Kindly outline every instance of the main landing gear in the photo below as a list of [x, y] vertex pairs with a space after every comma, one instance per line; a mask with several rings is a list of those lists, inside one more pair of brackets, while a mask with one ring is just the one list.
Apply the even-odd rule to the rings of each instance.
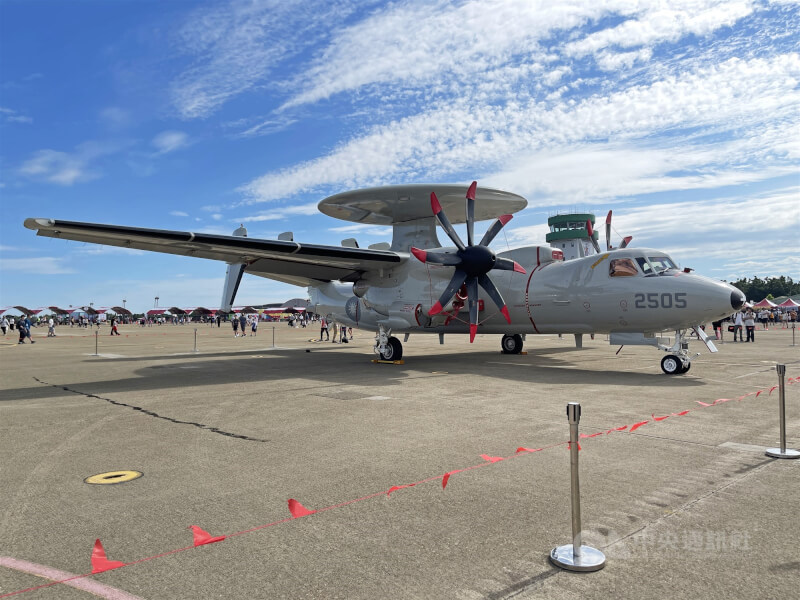
[[518, 354], [522, 351], [523, 345], [523, 339], [521, 335], [517, 334], [507, 334], [502, 337], [501, 344], [502, 352], [505, 354]]
[[395, 337], [391, 336], [391, 330], [386, 330], [381, 324], [375, 340], [374, 352], [379, 355], [381, 360], [390, 361], [397, 361], [401, 359], [403, 354], [402, 343]]

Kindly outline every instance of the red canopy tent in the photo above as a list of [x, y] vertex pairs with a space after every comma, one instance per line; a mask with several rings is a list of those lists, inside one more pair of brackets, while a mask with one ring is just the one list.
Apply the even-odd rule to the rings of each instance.
[[776, 306], [777, 305], [766, 298], [763, 299], [763, 300], [753, 305], [753, 308], [772, 308]]
[[800, 307], [800, 304], [799, 304], [790, 298], [787, 299], [787, 300], [776, 306], [783, 308], [793, 308]]

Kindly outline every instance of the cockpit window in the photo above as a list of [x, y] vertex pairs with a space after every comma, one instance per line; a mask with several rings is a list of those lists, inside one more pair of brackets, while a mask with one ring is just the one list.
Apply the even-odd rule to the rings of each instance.
[[646, 258], [642, 257], [637, 257], [636, 260], [645, 276], [652, 275], [654, 274], [653, 270]]
[[656, 256], [649, 256], [648, 258], [654, 269], [656, 273], [661, 273], [666, 271], [670, 269], [677, 269], [677, 267], [673, 261], [668, 257], [664, 255], [658, 255]]
[[609, 273], [611, 277], [626, 277], [638, 275], [638, 271], [633, 260], [629, 258], [622, 258], [610, 260]]

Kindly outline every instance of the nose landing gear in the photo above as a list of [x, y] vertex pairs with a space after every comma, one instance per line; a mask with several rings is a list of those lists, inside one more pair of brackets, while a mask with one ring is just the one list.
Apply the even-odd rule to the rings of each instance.
[[685, 373], [691, 368], [691, 363], [688, 357], [685, 359], [679, 356], [670, 354], [664, 357], [661, 362], [661, 367], [664, 373], [668, 375], [681, 374]]

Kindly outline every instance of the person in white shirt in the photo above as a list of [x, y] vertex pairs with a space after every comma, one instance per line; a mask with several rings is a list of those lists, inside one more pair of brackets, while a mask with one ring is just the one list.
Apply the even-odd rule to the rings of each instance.
[[[742, 329], [744, 322], [742, 311], [738, 311], [733, 317], [734, 327], [734, 342], [740, 341], [744, 341], [742, 335]], [[737, 341], [737, 333], [739, 339]]]
[[744, 317], [744, 324], [747, 334], [747, 338], [744, 342], [754, 342], [755, 319], [756, 319], [754, 312], [750, 308], [747, 312]]
[[55, 324], [53, 319], [51, 315], [48, 321], [48, 332], [47, 337], [56, 337], [55, 331], [54, 328]]

